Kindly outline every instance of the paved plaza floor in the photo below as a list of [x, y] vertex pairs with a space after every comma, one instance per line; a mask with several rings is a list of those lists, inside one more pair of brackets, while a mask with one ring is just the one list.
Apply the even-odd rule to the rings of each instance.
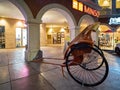
[[[71, 78], [67, 72], [65, 72], [66, 79], [65, 76], [64, 78], [61, 71], [61, 67], [57, 65], [54, 65], [42, 63], [26, 62], [24, 58], [25, 49], [23, 48], [19, 48], [17, 49], [0, 49], [0, 90], [120, 90], [120, 57], [115, 54], [113, 55], [109, 53], [105, 52], [104, 53], [106, 57], [109, 64], [109, 73], [107, 79], [101, 84], [97, 86], [93, 87], [86, 87], [82, 86], [77, 83]], [[51, 59], [47, 59], [48, 57], [51, 58], [63, 58], [63, 49], [64, 48], [55, 46], [56, 47], [50, 46], [52, 47], [46, 46], [48, 47], [41, 47], [41, 49], [43, 52], [43, 57], [46, 58], [44, 61], [54, 62], [55, 63], [60, 64], [64, 62], [63, 60]]]

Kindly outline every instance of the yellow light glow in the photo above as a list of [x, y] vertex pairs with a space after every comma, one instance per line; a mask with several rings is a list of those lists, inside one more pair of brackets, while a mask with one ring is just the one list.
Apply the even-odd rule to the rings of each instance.
[[104, 0], [103, 5], [104, 6], [110, 6], [110, 4], [108, 0]]
[[48, 32], [48, 34], [52, 34], [53, 33], [53, 29], [51, 27]]
[[65, 32], [65, 29], [63, 28], [61, 28], [60, 32]]
[[7, 22], [3, 19], [0, 20], [0, 25], [5, 25], [6, 23]]
[[104, 8], [111, 8], [112, 6], [112, 0], [98, 0], [99, 7], [100, 6]]
[[83, 11], [83, 4], [79, 2], [79, 10], [82, 11]]
[[73, 0], [72, 7], [77, 10], [83, 12], [85, 12], [89, 14], [94, 16], [99, 17], [100, 14], [99, 11], [98, 11], [95, 9], [93, 9], [89, 7], [86, 5], [85, 5], [82, 3], [76, 0]]
[[116, 3], [116, 8], [120, 8], [120, 0], [117, 0]]
[[74, 9], [78, 9], [78, 1], [77, 0], [73, 0], [73, 4], [72, 5]]
[[17, 24], [18, 27], [22, 27], [23, 25], [24, 24], [20, 21], [18, 21]]

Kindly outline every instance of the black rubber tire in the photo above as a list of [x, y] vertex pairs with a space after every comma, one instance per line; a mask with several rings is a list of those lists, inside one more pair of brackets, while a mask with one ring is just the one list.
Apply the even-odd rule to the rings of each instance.
[[120, 50], [117, 46], [115, 49], [115, 51], [119, 56], [120, 54]]
[[[96, 48], [94, 48], [90, 46], [87, 44], [76, 44], [78, 45], [74, 45], [71, 49], [71, 50], [68, 54], [66, 58], [66, 67], [69, 74], [76, 82], [82, 85], [87, 86], [89, 87], [98, 85], [102, 83], [107, 77], [108, 76], [109, 68], [106, 58], [105, 58], [103, 53], [101, 49], [100, 51], [98, 47]], [[95, 61], [93, 60], [90, 61], [92, 62], [88, 63], [86, 65], [82, 65], [84, 61], [84, 59], [82, 63], [75, 65], [71, 66], [73, 65], [69, 65], [69, 62], [73, 60], [72, 56], [72, 52], [75, 50], [81, 50], [86, 49], [89, 48], [93, 51], [92, 52], [96, 53], [96, 55], [99, 55], [100, 59], [101, 57], [100, 62], [96, 61], [98, 62], [96, 63], [93, 62]], [[92, 66], [89, 66], [90, 64], [91, 63], [93, 63], [93, 64], [90, 65]], [[91, 57], [88, 57], [91, 59], [92, 55]], [[97, 59], [97, 57], [95, 58]], [[87, 60], [89, 60], [88, 58]]]

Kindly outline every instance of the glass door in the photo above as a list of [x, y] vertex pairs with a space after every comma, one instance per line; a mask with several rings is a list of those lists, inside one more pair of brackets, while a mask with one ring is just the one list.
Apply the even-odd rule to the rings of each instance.
[[24, 28], [25, 29], [21, 28], [16, 28], [16, 47], [21, 47], [26, 45], [27, 43], [27, 30]]
[[22, 31], [22, 46], [26, 46], [27, 42], [27, 31], [28, 30], [24, 29]]
[[21, 38], [21, 28], [16, 28], [16, 47], [20, 47], [21, 45], [21, 41], [22, 43]]

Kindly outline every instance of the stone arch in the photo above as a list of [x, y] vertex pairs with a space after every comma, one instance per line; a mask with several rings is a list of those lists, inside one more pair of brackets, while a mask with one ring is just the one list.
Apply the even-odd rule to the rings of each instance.
[[69, 10], [65, 7], [59, 4], [49, 4], [45, 6], [39, 11], [39, 13], [37, 15], [36, 19], [41, 19], [43, 15], [46, 11], [54, 8], [55, 10], [59, 12], [65, 17], [68, 22], [69, 28], [73, 27], [77, 25], [74, 17], [70, 11], [71, 10]]
[[90, 24], [94, 23], [95, 22], [92, 16], [88, 15], [83, 15], [80, 19], [78, 23], [78, 27], [80, 25], [83, 19], [87, 19], [88, 21], [88, 19], [92, 22]]
[[80, 19], [78, 23], [79, 29], [80, 27], [80, 33], [83, 29], [84, 31], [84, 27], [85, 28], [89, 25], [94, 23], [95, 22], [93, 18], [94, 17], [92, 17], [89, 15], [83, 15]]
[[32, 19], [33, 19], [33, 17], [32, 13], [29, 8], [24, 1], [20, 0], [8, 0], [12, 3], [20, 10], [26, 21], [28, 21]]
[[[83, 15], [80, 19], [78, 23], [78, 25], [82, 31], [86, 26], [87, 26], [94, 23], [95, 22], [93, 18], [94, 17], [92, 17], [89, 15]], [[86, 25], [82, 27], [81, 25], [85, 23]], [[89, 23], [89, 21], [90, 21], [90, 22]]]
[[[10, 2], [16, 6], [21, 12], [25, 19], [25, 21], [27, 24], [27, 45], [25, 53], [25, 60], [29, 61], [33, 60], [33, 59], [39, 50], [39, 44], [38, 45], [37, 40], [39, 43], [39, 38], [37, 37], [37, 39], [33, 41], [35, 41], [36, 42], [31, 42], [34, 38], [31, 37], [37, 36], [40, 36], [38, 35], [39, 29], [39, 24], [37, 24], [41, 22], [40, 21], [34, 18], [32, 13], [30, 9], [27, 5], [23, 0], [9, 0], [9, 2]], [[35, 32], [33, 36], [33, 34], [32, 30], [33, 31]], [[33, 45], [34, 44], [36, 45]]]

